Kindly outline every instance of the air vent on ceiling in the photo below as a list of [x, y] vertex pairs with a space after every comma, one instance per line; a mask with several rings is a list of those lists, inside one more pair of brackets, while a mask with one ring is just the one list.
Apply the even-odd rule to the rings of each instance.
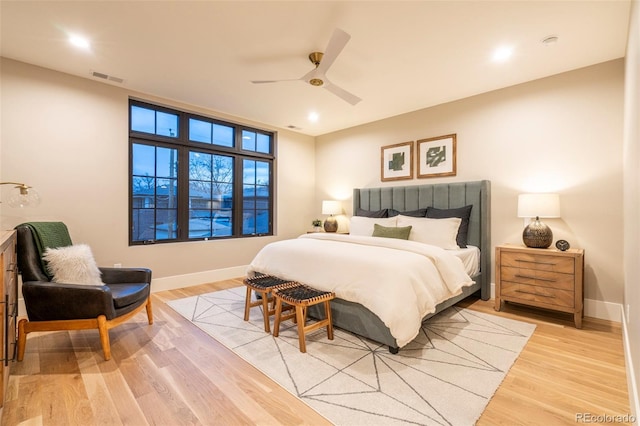
[[287, 128], [294, 130], [301, 130], [303, 129], [294, 125], [288, 125]]
[[93, 70], [92, 75], [95, 77], [115, 82], [121, 84], [124, 82], [124, 79], [113, 76], [106, 74], [94, 71]]

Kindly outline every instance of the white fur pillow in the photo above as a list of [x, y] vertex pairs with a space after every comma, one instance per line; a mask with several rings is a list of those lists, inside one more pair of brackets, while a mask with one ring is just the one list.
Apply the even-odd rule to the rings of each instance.
[[420, 218], [397, 215], [397, 226], [413, 226], [409, 236], [409, 240], [437, 246], [446, 249], [459, 249], [456, 239], [459, 227], [461, 222], [461, 218], [446, 218], [440, 219]]
[[101, 278], [101, 273], [95, 261], [89, 246], [85, 244], [80, 244], [71, 246], [56, 248], [46, 248], [43, 258], [47, 263], [47, 267], [49, 271], [53, 276], [52, 281], [61, 283], [72, 284], [97, 285], [103, 285]]
[[350, 227], [349, 231], [351, 235], [366, 236], [372, 236], [374, 229], [374, 223], [385, 227], [395, 227], [397, 221], [396, 217], [386, 218], [372, 218], [361, 216], [353, 216], [350, 220]]

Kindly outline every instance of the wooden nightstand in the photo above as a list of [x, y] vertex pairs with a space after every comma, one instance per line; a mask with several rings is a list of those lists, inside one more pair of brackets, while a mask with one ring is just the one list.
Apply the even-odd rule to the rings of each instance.
[[501, 245], [496, 247], [495, 310], [500, 311], [505, 301], [564, 312], [573, 313], [576, 328], [582, 328], [583, 306], [583, 291], [584, 249], [570, 249], [564, 252], [554, 249], [540, 249], [514, 245]]

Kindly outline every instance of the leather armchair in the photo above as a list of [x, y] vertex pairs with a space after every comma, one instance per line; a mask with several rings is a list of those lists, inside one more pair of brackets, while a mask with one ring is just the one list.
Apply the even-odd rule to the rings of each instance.
[[27, 311], [28, 319], [21, 319], [18, 324], [18, 361], [22, 361], [26, 345], [26, 334], [35, 331], [70, 330], [87, 329], [98, 329], [105, 360], [109, 360], [111, 356], [109, 334], [110, 329], [128, 320], [142, 310], [146, 309], [149, 324], [153, 324], [153, 319], [150, 295], [151, 270], [143, 268], [100, 268], [103, 286], [70, 284], [51, 282], [44, 270], [32, 230], [29, 226], [23, 224], [17, 227], [17, 250], [18, 266], [23, 280], [22, 291]]

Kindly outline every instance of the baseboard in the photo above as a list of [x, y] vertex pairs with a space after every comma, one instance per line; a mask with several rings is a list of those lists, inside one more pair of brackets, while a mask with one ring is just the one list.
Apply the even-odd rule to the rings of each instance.
[[151, 288], [153, 293], [161, 291], [176, 289], [206, 283], [225, 280], [245, 276], [248, 266], [246, 265], [235, 267], [205, 271], [183, 275], [159, 278], [152, 279], [152, 284]]
[[[620, 312], [622, 327], [622, 332], [623, 344], [625, 359], [627, 381], [630, 406], [632, 414], [636, 420], [640, 412], [640, 402], [633, 361], [631, 354], [627, 324], [627, 320], [623, 308], [621, 307]], [[638, 424], [634, 420], [634, 424]]]
[[584, 299], [584, 316], [618, 322], [622, 321], [621, 313], [622, 309], [622, 304], [588, 299]]
[[[622, 309], [622, 304], [589, 299], [584, 299], [584, 316], [616, 322], [621, 322], [621, 317], [620, 313]], [[495, 283], [491, 283], [491, 298], [495, 299]]]

